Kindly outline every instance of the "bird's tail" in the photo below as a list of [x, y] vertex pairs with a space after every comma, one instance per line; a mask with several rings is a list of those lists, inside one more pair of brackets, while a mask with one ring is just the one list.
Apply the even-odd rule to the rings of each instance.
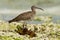
[[13, 19], [7, 22], [10, 22], [8, 23], [15, 22], [21, 21], [21, 18], [17, 18], [17, 17]]
[[16, 22], [16, 20], [14, 19], [8, 21], [9, 23], [13, 22]]
[[15, 19], [11, 19], [13, 20], [8, 21], [9, 23], [14, 22], [18, 22], [20, 20]]
[[12, 20], [11, 20], [7, 22], [9, 22], [10, 23], [14, 21]]

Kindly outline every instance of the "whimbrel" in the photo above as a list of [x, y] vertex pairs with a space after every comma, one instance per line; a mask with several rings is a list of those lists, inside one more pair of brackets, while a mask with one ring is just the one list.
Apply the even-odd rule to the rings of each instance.
[[31, 11], [24, 12], [13, 19], [9, 21], [9, 23], [14, 22], [20, 21], [23, 20], [28, 20], [32, 19], [35, 15], [36, 14], [36, 10], [34, 9], [42, 9], [40, 10], [45, 11], [43, 9], [35, 6], [32, 6], [31, 9]]

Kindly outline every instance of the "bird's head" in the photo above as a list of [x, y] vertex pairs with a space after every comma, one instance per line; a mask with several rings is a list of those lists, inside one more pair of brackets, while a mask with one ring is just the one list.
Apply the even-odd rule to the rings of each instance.
[[30, 7], [32, 8], [30, 9], [39, 9], [43, 11], [44, 11], [44, 9], [37, 7], [34, 5]]

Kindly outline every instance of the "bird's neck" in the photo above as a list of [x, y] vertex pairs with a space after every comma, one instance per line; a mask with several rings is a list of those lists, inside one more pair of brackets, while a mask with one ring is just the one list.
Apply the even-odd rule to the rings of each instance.
[[33, 7], [32, 12], [35, 13], [36, 13], [35, 9]]

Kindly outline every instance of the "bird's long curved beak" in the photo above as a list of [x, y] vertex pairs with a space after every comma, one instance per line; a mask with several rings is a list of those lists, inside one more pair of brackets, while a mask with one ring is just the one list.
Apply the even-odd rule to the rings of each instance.
[[44, 9], [37, 7], [34, 8], [41, 9], [43, 12], [44, 10]]

